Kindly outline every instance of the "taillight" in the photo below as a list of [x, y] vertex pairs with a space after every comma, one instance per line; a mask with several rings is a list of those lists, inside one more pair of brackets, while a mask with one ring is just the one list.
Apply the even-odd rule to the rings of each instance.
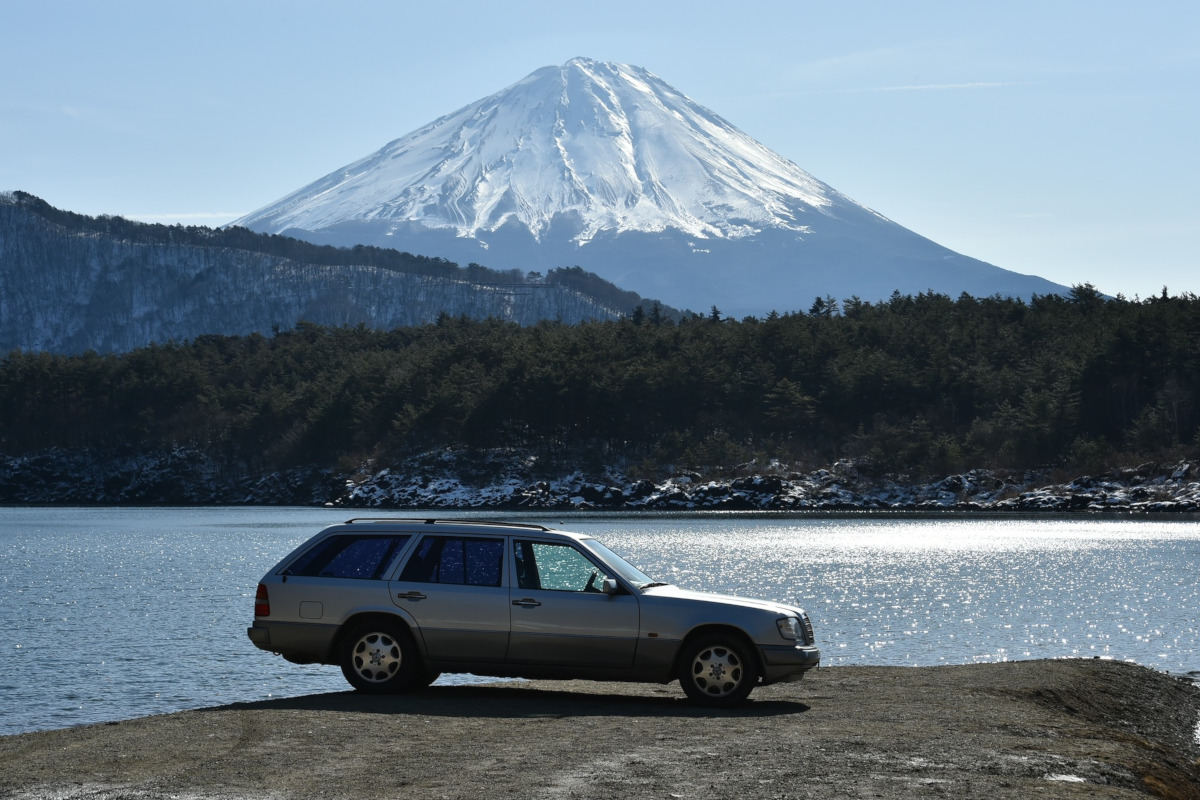
[[265, 585], [260, 583], [257, 588], [255, 600], [254, 613], [255, 617], [265, 617], [270, 616], [270, 606], [267, 588]]

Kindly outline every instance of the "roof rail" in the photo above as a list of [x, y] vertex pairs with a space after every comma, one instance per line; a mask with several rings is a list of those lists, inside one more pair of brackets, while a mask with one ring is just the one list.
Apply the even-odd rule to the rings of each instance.
[[549, 531], [553, 529], [537, 524], [491, 520], [467, 519], [417, 518], [387, 517], [357, 517], [346, 520], [346, 524], [369, 522], [417, 523], [431, 525], [469, 525], [522, 528], [544, 531]]

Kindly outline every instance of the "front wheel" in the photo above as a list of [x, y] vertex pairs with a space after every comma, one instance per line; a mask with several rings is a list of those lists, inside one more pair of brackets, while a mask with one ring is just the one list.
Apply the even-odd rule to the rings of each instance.
[[746, 646], [735, 637], [726, 635], [713, 635], [699, 638], [686, 646], [681, 656], [678, 676], [683, 689], [691, 701], [706, 706], [728, 707], [740, 704], [747, 698], [759, 678], [757, 667]]
[[425, 673], [418, 661], [415, 644], [406, 628], [399, 624], [380, 621], [357, 624], [348, 630], [342, 638], [340, 662], [343, 673], [348, 682], [360, 691], [370, 693], [394, 693], [408, 691], [422, 684], [416, 679]]

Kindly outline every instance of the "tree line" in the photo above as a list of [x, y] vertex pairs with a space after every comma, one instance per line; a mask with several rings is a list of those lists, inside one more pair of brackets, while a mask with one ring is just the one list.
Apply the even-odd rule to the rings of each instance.
[[809, 311], [733, 320], [719, 313], [673, 317], [640, 305], [624, 320], [567, 325], [548, 321], [533, 326], [442, 316], [436, 324], [385, 331], [300, 325], [272, 336], [206, 336], [110, 356], [12, 352], [0, 362], [0, 451], [15, 456], [51, 448], [146, 449], [184, 445], [203, 449], [227, 463], [262, 471], [304, 464], [349, 469], [371, 457], [381, 464], [435, 448], [518, 448], [568, 466], [652, 471], [670, 466], [712, 469], [771, 459], [811, 468], [848, 456], [882, 471], [937, 476], [976, 467], [1018, 469], [1050, 466], [1092, 473], [1113, 465], [1198, 456], [1200, 443], [1200, 300], [1194, 295], [1107, 299], [1086, 284], [1064, 296], [1039, 296], [1030, 300], [897, 294], [887, 301], [817, 299]]

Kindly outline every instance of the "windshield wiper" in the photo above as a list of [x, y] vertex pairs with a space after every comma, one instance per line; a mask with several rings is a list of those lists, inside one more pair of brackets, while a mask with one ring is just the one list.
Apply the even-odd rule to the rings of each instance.
[[671, 585], [665, 582], [656, 582], [658, 581], [644, 584], [639, 588], [644, 589], [662, 586], [666, 586]]

